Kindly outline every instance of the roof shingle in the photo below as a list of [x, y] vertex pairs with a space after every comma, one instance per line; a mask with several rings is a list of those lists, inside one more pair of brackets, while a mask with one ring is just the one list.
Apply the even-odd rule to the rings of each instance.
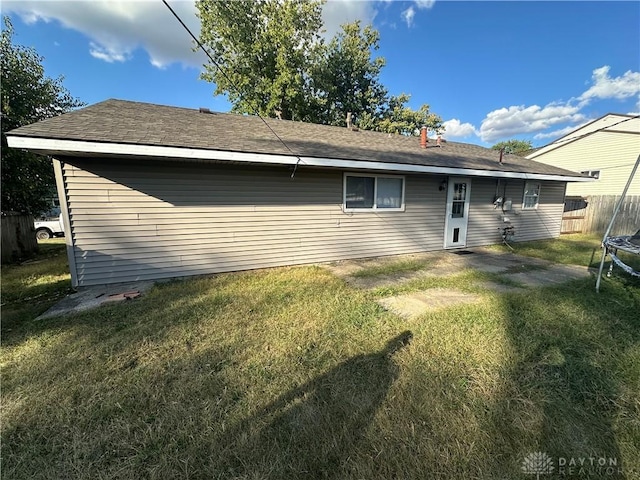
[[367, 131], [355, 131], [345, 128], [266, 118], [269, 125], [287, 145], [282, 144], [258, 117], [226, 113], [202, 113], [198, 110], [111, 99], [66, 114], [13, 130], [7, 134], [12, 136], [174, 147], [197, 148], [213, 150], [265, 154], [291, 155], [289, 149], [297, 156], [469, 169], [580, 177], [579, 174], [514, 155], [504, 155], [503, 164], [499, 163], [499, 152], [475, 145], [446, 141], [439, 147], [432, 141], [425, 150], [420, 147], [418, 138]]

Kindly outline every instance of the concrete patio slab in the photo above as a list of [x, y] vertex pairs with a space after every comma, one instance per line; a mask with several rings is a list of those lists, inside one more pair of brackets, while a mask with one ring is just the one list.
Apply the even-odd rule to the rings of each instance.
[[41, 320], [58, 316], [82, 312], [96, 307], [106, 303], [122, 301], [133, 301], [132, 298], [136, 297], [135, 292], [137, 292], [141, 295], [152, 287], [155, 282], [151, 281], [136, 282], [107, 285], [92, 286], [83, 288], [77, 292], [69, 295], [63, 299], [35, 319]]
[[414, 318], [430, 310], [435, 310], [448, 307], [452, 305], [473, 303], [479, 300], [480, 296], [455, 290], [438, 288], [427, 290], [389, 297], [378, 300], [379, 304], [398, 315], [408, 319]]
[[[460, 273], [466, 269], [472, 269], [487, 273], [502, 274], [507, 283], [514, 282], [524, 287], [541, 287], [551, 284], [557, 284], [580, 278], [586, 278], [591, 275], [587, 267], [568, 265], [558, 265], [545, 260], [508, 253], [498, 252], [481, 247], [468, 250], [472, 254], [456, 255], [454, 251], [419, 253], [421, 254], [391, 256], [374, 259], [351, 260], [331, 263], [322, 265], [355, 287], [366, 289], [374, 289], [387, 286], [396, 286], [417, 279], [427, 277], [445, 277]], [[356, 274], [373, 266], [383, 266], [408, 260], [424, 262], [424, 269], [408, 272], [400, 272], [390, 275], [376, 275], [360, 277]], [[491, 282], [492, 286], [488, 282], [487, 287], [494, 291], [518, 291], [517, 287]]]
[[545, 269], [534, 270], [523, 272], [506, 274], [506, 277], [515, 282], [528, 287], [534, 287], [547, 286], [551, 284], [561, 284], [569, 281], [583, 278], [587, 278], [591, 275], [588, 268], [584, 267], [563, 265], [552, 265]]
[[[469, 269], [500, 275], [506, 282], [494, 281], [484, 281], [475, 284], [481, 291], [494, 292], [502, 294], [526, 292], [528, 288], [536, 288], [559, 284], [576, 279], [588, 278], [591, 274], [587, 267], [554, 264], [545, 260], [508, 253], [498, 252], [485, 248], [476, 248], [465, 251], [465, 255], [458, 255], [453, 251], [393, 256], [374, 259], [351, 260], [344, 262], [335, 262], [324, 266], [355, 287], [371, 290], [387, 286], [397, 286], [423, 277], [447, 277]], [[427, 311], [459, 304], [476, 302], [481, 296], [450, 289], [435, 288], [416, 292], [384, 298], [378, 301], [385, 308], [405, 318], [414, 318]], [[386, 266], [408, 261], [424, 262], [424, 267], [417, 271], [401, 272], [391, 275], [374, 275], [362, 277], [357, 276], [357, 272], [369, 269], [373, 266]]]

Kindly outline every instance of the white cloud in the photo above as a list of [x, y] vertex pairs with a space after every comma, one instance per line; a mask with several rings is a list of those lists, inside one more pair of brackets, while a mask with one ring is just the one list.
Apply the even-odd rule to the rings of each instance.
[[435, 2], [435, 0], [415, 0], [415, 5], [420, 9], [430, 9], [434, 6]]
[[527, 106], [511, 106], [507, 108], [501, 108], [488, 113], [482, 122], [479, 131], [479, 136], [483, 141], [490, 142], [505, 138], [511, 138], [516, 135], [543, 131], [556, 125], [570, 123], [574, 124], [585, 119], [584, 115], [580, 113], [580, 106], [565, 104], [551, 103], [543, 107], [537, 105]]
[[359, 20], [365, 25], [372, 24], [377, 12], [374, 7], [374, 2], [351, 0], [328, 0], [323, 9], [322, 16], [325, 32], [324, 36], [327, 38], [333, 37], [340, 29], [341, 25]]
[[410, 29], [413, 25], [416, 12], [416, 8], [420, 10], [427, 10], [432, 8], [435, 4], [435, 0], [415, 0], [406, 10], [401, 11], [401, 17]]
[[640, 72], [627, 71], [621, 76], [613, 78], [609, 76], [610, 66], [607, 65], [593, 70], [592, 75], [593, 85], [579, 97], [579, 100], [586, 101], [593, 99], [606, 99], [610, 98], [621, 99], [632, 97], [640, 93]]
[[[17, 14], [26, 22], [32, 24], [42, 21], [46, 22], [57, 21], [65, 27], [81, 32], [89, 38], [88, 48], [91, 55], [102, 60], [110, 62], [120, 62], [128, 60], [137, 48], [142, 48], [148, 53], [151, 64], [161, 68], [177, 61], [188, 66], [199, 67], [207, 60], [202, 52], [193, 52], [193, 41], [167, 8], [159, 1], [96, 0], [90, 1], [69, 1], [5, 0], [3, 4], [3, 11]], [[197, 37], [199, 35], [200, 23], [195, 15], [196, 10], [194, 1], [173, 0], [169, 3]]]
[[[89, 38], [88, 50], [93, 57], [109, 62], [122, 62], [131, 58], [134, 51], [140, 47], [148, 53], [150, 63], [159, 68], [163, 68], [176, 61], [187, 66], [199, 67], [208, 60], [201, 51], [194, 52], [192, 39], [160, 0], [104, 0], [82, 1], [4, 0], [3, 11], [17, 14], [28, 24], [57, 21], [65, 27], [81, 32]], [[364, 25], [372, 24], [376, 14], [375, 3], [355, 0], [329, 0], [324, 6], [322, 15], [326, 36], [330, 37], [340, 30], [342, 24], [360, 19]], [[196, 15], [195, 0], [171, 0], [170, 5], [198, 38], [200, 30], [200, 22]]]
[[129, 51], [125, 51], [113, 50], [103, 46], [95, 44], [94, 42], [90, 42], [90, 48], [89, 53], [95, 58], [105, 61], [109, 63], [118, 62], [123, 62], [131, 58], [131, 54]]
[[[623, 75], [616, 77], [610, 77], [610, 66], [605, 65], [592, 71], [592, 85], [582, 94], [565, 102], [552, 102], [543, 107], [536, 105], [526, 106], [522, 105], [506, 107], [495, 110], [487, 114], [478, 131], [479, 137], [486, 142], [493, 142], [524, 134], [534, 134], [533, 139], [540, 140], [550, 138], [557, 138], [567, 134], [583, 125], [587, 117], [585, 110], [588, 105], [597, 100], [610, 99], [618, 99], [622, 100], [636, 96], [640, 93], [640, 72], [627, 71]], [[640, 99], [636, 106], [640, 111]], [[553, 131], [547, 131], [555, 127]]]
[[401, 14], [402, 19], [406, 22], [407, 26], [410, 27], [413, 25], [413, 20], [415, 16], [415, 10], [413, 6], [411, 6], [404, 10]]
[[472, 124], [468, 123], [461, 123], [459, 119], [453, 119], [443, 122], [443, 126], [445, 127], [444, 136], [448, 138], [466, 138], [472, 136], [477, 135], [476, 128]]

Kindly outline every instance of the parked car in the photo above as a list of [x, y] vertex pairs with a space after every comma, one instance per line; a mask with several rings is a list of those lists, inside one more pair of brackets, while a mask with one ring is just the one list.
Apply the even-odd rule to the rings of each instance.
[[52, 217], [48, 217], [36, 220], [34, 223], [34, 227], [36, 232], [36, 238], [39, 240], [46, 240], [55, 237], [64, 236], [64, 227], [62, 214], [60, 214], [58, 218]]

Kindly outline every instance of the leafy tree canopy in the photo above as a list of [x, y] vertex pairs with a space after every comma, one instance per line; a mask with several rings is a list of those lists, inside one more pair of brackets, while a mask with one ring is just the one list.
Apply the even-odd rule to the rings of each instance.
[[533, 147], [531, 141], [528, 141], [512, 139], [512, 140], [503, 141], [496, 144], [490, 147], [495, 150], [500, 150], [504, 149], [505, 154], [506, 153], [519, 155], [532, 149]]
[[55, 184], [51, 162], [48, 158], [7, 147], [5, 133], [15, 128], [64, 113], [83, 104], [72, 96], [62, 85], [63, 77], [53, 79], [45, 76], [42, 64], [43, 59], [34, 49], [13, 44], [13, 27], [8, 17], [4, 17], [4, 26], [0, 39], [1, 57], [0, 97], [2, 117], [1, 127], [2, 137], [1, 164], [1, 191], [2, 210], [38, 214], [50, 207], [49, 200]]
[[258, 113], [263, 116], [275, 116], [279, 113], [282, 118], [299, 120], [307, 115], [308, 76], [323, 44], [320, 37], [322, 2], [315, 0], [283, 0], [229, 1], [205, 0], [197, 2], [201, 26], [200, 40], [206, 46], [219, 68], [215, 65], [207, 64], [201, 78], [216, 84], [215, 94], [226, 93], [233, 106], [233, 110], [240, 113]]
[[441, 118], [430, 112], [427, 104], [414, 111], [407, 105], [410, 95], [390, 96], [379, 77], [386, 60], [381, 57], [372, 58], [372, 53], [379, 48], [379, 33], [371, 26], [362, 26], [359, 21], [344, 24], [341, 31], [326, 43], [322, 37], [322, 6], [325, 0], [267, 0], [243, 1], [199, 0], [197, 4], [201, 25], [200, 39], [214, 59], [214, 65], [206, 65], [202, 78], [216, 84], [215, 94], [226, 94], [231, 102], [233, 111], [333, 125], [345, 125], [347, 111], [351, 112], [357, 125], [361, 128], [408, 135], [417, 134], [422, 124], [439, 131], [443, 130]]

